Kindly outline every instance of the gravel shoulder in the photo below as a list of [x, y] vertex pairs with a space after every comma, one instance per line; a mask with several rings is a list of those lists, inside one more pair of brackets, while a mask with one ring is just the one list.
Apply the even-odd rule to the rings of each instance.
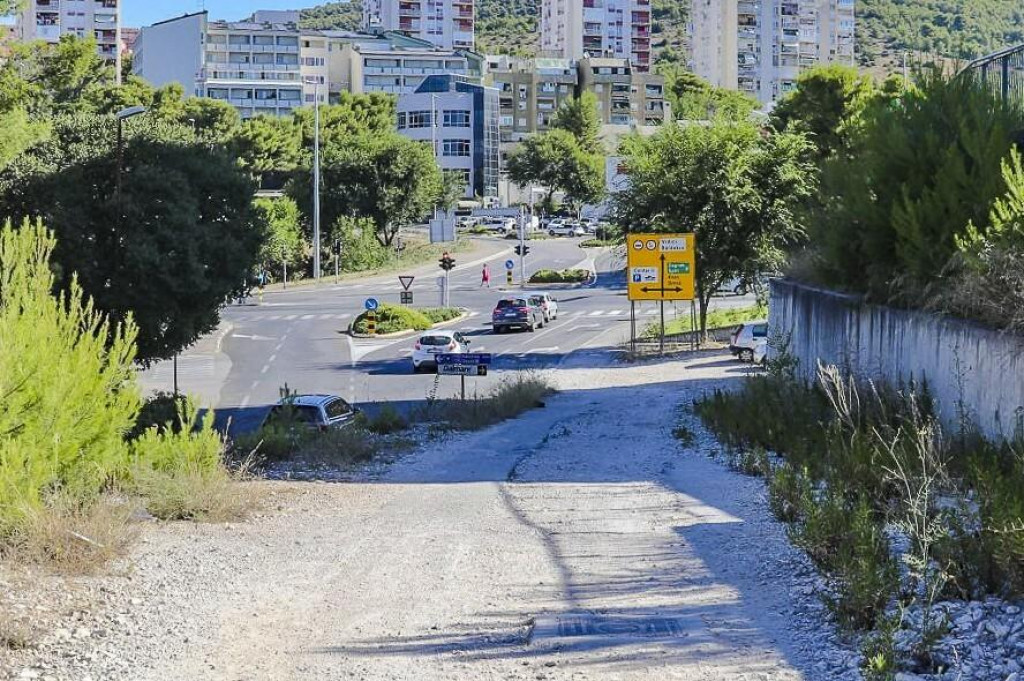
[[[155, 524], [146, 526], [132, 556], [107, 577], [67, 581], [49, 577], [17, 582], [0, 569], [0, 601], [24, 614], [41, 603], [54, 616], [36, 616], [41, 631], [35, 649], [0, 652], [0, 678], [172, 680], [489, 679], [858, 679], [856, 655], [841, 647], [814, 594], [818, 579], [804, 557], [787, 543], [784, 529], [770, 517], [761, 482], [728, 471], [709, 457], [717, 444], [680, 409], [699, 394], [737, 381], [747, 369], [708, 352], [682, 360], [617, 366], [598, 353], [580, 352], [551, 375], [562, 391], [544, 407], [482, 432], [457, 435], [434, 441], [380, 473], [352, 483], [261, 482], [265, 509], [250, 522], [228, 525]], [[671, 435], [681, 417], [698, 436], [688, 449]]]

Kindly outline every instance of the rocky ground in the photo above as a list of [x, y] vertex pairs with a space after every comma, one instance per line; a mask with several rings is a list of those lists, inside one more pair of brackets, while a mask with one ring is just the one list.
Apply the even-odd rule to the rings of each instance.
[[[684, 407], [705, 391], [737, 382], [747, 370], [721, 355], [701, 354], [684, 360], [618, 365], [599, 353], [577, 353], [554, 375], [561, 391], [546, 407], [482, 432], [446, 436], [349, 483], [260, 481], [263, 509], [248, 522], [228, 525], [146, 524], [130, 556], [102, 577], [65, 579], [7, 568], [0, 571], [0, 625], [23, 634], [1, 637], [19, 649], [0, 649], [0, 677], [100, 681], [317, 679], [723, 679], [858, 679], [859, 653], [839, 639], [817, 595], [821, 582], [804, 555], [792, 548], [767, 508], [762, 481], [731, 472], [709, 456], [718, 444], [698, 427], [685, 447], [672, 434]], [[989, 628], [972, 614], [964, 638]]]

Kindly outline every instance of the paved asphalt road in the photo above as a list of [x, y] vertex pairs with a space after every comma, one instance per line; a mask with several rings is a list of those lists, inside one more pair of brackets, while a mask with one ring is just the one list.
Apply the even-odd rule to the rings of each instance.
[[[324, 392], [339, 395], [372, 411], [375, 404], [389, 402], [401, 409], [422, 402], [436, 387], [439, 397], [452, 396], [459, 388], [459, 378], [413, 373], [410, 358], [414, 338], [353, 339], [345, 332], [367, 298], [398, 304], [401, 288], [397, 273], [335, 284], [330, 278], [319, 286], [266, 293], [260, 305], [253, 297], [246, 305], [230, 305], [221, 312], [227, 333], [216, 339], [206, 339], [180, 357], [179, 383], [183, 391], [198, 393], [204, 404], [214, 404], [220, 420], [231, 419], [232, 430], [254, 428], [285, 385], [302, 393]], [[483, 238], [476, 252], [462, 256], [451, 276], [451, 304], [467, 309], [469, 316], [447, 327], [460, 330], [472, 340], [472, 351], [494, 354], [490, 376], [467, 378], [467, 392], [486, 391], [509, 372], [551, 367], [579, 349], [614, 345], [628, 338], [630, 304], [626, 298], [622, 256], [609, 249], [580, 249], [578, 238], [533, 241], [527, 261], [527, 276], [539, 269], [581, 267], [595, 270], [599, 276], [593, 285], [566, 289], [548, 288], [559, 300], [559, 319], [534, 333], [518, 332], [496, 335], [490, 329], [490, 314], [505, 285], [505, 261], [513, 257], [510, 241]], [[407, 272], [417, 275], [412, 287], [416, 306], [437, 306], [440, 298], [436, 279], [443, 272], [433, 264]], [[152, 389], [170, 389], [170, 366], [165, 362], [143, 375], [143, 386]], [[638, 328], [658, 318], [655, 303], [638, 306]], [[491, 290], [480, 286], [481, 259], [484, 254], [491, 271]], [[749, 304], [748, 300], [733, 298], [724, 304]], [[518, 291], [518, 260], [514, 272]]]

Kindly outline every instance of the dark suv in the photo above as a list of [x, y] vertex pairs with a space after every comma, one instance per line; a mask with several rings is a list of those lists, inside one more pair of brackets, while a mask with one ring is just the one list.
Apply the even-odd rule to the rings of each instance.
[[510, 296], [499, 300], [491, 315], [494, 333], [500, 333], [512, 328], [524, 328], [532, 332], [535, 328], [543, 327], [544, 317], [544, 311], [536, 304], [531, 302], [528, 297]]

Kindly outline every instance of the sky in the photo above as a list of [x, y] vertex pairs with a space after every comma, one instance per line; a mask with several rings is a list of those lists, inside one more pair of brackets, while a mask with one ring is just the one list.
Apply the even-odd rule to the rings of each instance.
[[128, 27], [140, 27], [166, 19], [198, 11], [205, 8], [213, 19], [237, 20], [251, 15], [255, 10], [266, 9], [296, 9], [321, 4], [321, 0], [204, 0], [139, 0], [123, 0], [122, 9], [122, 24]]

